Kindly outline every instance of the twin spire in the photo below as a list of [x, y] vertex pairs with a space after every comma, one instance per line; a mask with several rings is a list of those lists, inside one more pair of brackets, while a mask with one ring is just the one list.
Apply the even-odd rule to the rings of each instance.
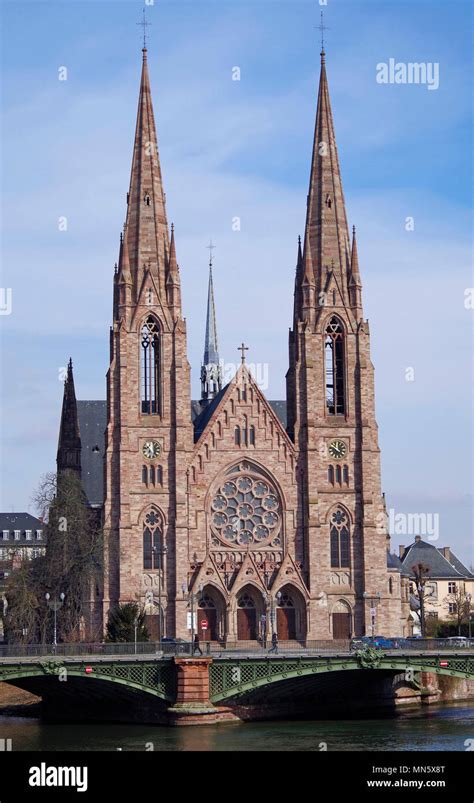
[[173, 239], [171, 245], [166, 212], [166, 200], [163, 185], [147, 61], [147, 50], [143, 47], [143, 59], [129, 192], [127, 196], [127, 212], [119, 265], [119, 282], [132, 283], [134, 300], [136, 300], [145, 270], [150, 270], [158, 283], [159, 291], [164, 297], [168, 275], [171, 272], [174, 284], [179, 283], [177, 263], [172, 264], [171, 260], [176, 258]]
[[212, 258], [210, 259], [209, 270], [208, 299], [207, 307], [206, 328], [203, 363], [201, 370], [201, 401], [206, 402], [212, 400], [222, 388], [222, 369], [220, 363], [218, 344], [212, 269]]
[[336, 140], [326, 71], [325, 52], [321, 51], [321, 68], [309, 189], [307, 200], [307, 208], [303, 254], [299, 242], [295, 292], [295, 318], [304, 318], [305, 300], [302, 285], [314, 286], [317, 294], [324, 292], [327, 272], [332, 271], [341, 290], [343, 301], [351, 306], [360, 306], [360, 292], [357, 305], [353, 300], [354, 295], [350, 290], [350, 285], [355, 283], [360, 288], [360, 279], [356, 249], [352, 256]]

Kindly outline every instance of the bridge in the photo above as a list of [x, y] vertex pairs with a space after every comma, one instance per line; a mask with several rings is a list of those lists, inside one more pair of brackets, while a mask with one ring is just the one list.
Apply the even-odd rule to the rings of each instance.
[[[309, 704], [316, 710], [336, 698], [346, 706], [358, 698], [365, 700], [365, 708], [371, 699], [391, 703], [401, 688], [414, 698], [432, 697], [437, 675], [474, 681], [474, 649], [386, 650], [371, 649], [338, 651], [309, 649], [291, 649], [275, 655], [262, 650], [222, 649], [213, 645], [206, 656], [167, 654], [156, 645], [140, 645], [141, 654], [130, 653], [134, 645], [116, 645], [116, 654], [99, 654], [114, 645], [87, 645], [84, 654], [73, 654], [73, 645], [59, 645], [69, 647], [67, 655], [49, 654], [0, 657], [0, 680], [19, 687], [42, 697], [46, 715], [56, 718], [81, 714], [87, 719], [115, 719], [147, 721], [169, 724], [200, 724], [214, 721], [269, 716], [276, 713], [307, 711]], [[76, 652], [83, 652], [84, 645], [77, 645]]]

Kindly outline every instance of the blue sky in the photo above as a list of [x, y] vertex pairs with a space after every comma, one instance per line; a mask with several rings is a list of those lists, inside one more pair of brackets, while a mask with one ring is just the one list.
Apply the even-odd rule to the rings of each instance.
[[[389, 506], [396, 511], [440, 514], [439, 546], [451, 545], [468, 563], [472, 563], [472, 311], [464, 307], [464, 290], [473, 286], [470, 217], [472, 190], [471, 40], [472, 14], [470, 2], [327, 0], [327, 68], [349, 220], [357, 225], [365, 314], [370, 319], [384, 488]], [[141, 60], [141, 1], [1, 2], [2, 28], [2, 287], [13, 287], [13, 314], [0, 317], [2, 344], [2, 510], [32, 510], [31, 497], [41, 475], [54, 468], [62, 390], [60, 371], [72, 355], [79, 398], [104, 398], [112, 299], [112, 274], [125, 212]], [[209, 237], [215, 241], [215, 285], [221, 357], [234, 363], [242, 338], [250, 346], [249, 361], [269, 364], [268, 398], [283, 398], [297, 237], [303, 230], [319, 70], [319, 3], [307, 0], [157, 1], [148, 8], [150, 73], [169, 217], [175, 223], [195, 398], [204, 337]], [[376, 84], [376, 64], [390, 60], [439, 63], [440, 85], [436, 92], [424, 86]], [[68, 216], [68, 232], [58, 232], [58, 217]], [[241, 216], [242, 231], [232, 232], [232, 217]], [[414, 216], [415, 231], [405, 231], [406, 217]], [[68, 81], [57, 80], [61, 66], [68, 67]], [[241, 81], [231, 81], [234, 65], [241, 69]], [[408, 366], [416, 370], [413, 383], [404, 378]], [[392, 541], [410, 543], [410, 535]]]

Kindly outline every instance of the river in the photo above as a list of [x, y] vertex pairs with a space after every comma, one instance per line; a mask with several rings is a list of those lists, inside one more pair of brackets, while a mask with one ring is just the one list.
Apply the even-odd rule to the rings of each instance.
[[11, 739], [14, 751], [64, 750], [81, 751], [142, 751], [146, 750], [165, 751], [274, 751], [278, 750], [289, 751], [377, 751], [462, 751], [466, 750], [465, 740], [474, 738], [474, 709], [467, 701], [400, 711], [396, 715], [371, 719], [252, 722], [177, 728], [130, 724], [49, 724], [36, 719], [0, 716], [0, 738]]

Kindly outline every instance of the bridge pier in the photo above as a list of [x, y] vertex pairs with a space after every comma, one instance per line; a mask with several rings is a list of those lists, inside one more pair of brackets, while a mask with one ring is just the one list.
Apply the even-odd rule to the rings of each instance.
[[172, 707], [168, 709], [169, 724], [176, 726], [213, 724], [219, 722], [241, 721], [228, 707], [216, 707], [210, 700], [210, 667], [213, 658], [205, 657], [200, 658], [175, 658], [174, 662], [176, 670], [176, 699]]

